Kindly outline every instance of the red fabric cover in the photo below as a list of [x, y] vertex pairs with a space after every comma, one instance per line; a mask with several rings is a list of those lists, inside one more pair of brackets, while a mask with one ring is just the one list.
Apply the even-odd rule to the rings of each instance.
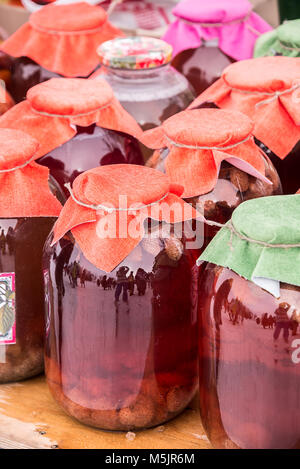
[[[182, 186], [171, 184], [169, 178], [164, 174], [150, 168], [136, 165], [124, 165], [120, 164], [100, 167], [87, 171], [76, 178], [73, 184], [73, 192], [77, 200], [89, 205], [97, 205], [101, 204], [107, 207], [120, 207], [119, 197], [127, 197], [127, 203], [123, 207], [139, 206], [154, 203], [152, 207], [144, 207], [134, 212], [123, 212], [116, 211], [109, 213], [103, 210], [96, 210], [78, 205], [71, 196], [66, 203], [54, 228], [54, 234], [53, 245], [57, 242], [70, 230], [88, 260], [100, 269], [110, 273], [139, 243], [143, 236], [143, 231], [139, 237], [131, 236], [128, 232], [128, 227], [131, 222], [139, 220], [142, 224], [147, 217], [174, 223], [181, 222], [193, 218], [199, 218], [203, 221], [203, 216], [194, 210], [191, 205], [187, 204], [179, 197], [183, 190]], [[99, 224], [106, 223], [106, 232], [111, 234], [111, 237], [105, 237], [99, 235], [100, 231]], [[174, 202], [179, 210], [169, 210]], [[118, 228], [114, 231], [115, 226], [125, 229], [125, 236]], [[123, 220], [126, 213], [127, 219]]]
[[[210, 192], [215, 187], [218, 177], [219, 169], [223, 159], [254, 176], [265, 180], [265, 167], [261, 151], [254, 141], [252, 134], [254, 124], [247, 116], [235, 111], [224, 111], [216, 109], [200, 109], [189, 111], [183, 111], [167, 119], [160, 127], [145, 132], [141, 141], [151, 148], [158, 149], [169, 148], [169, 153], [166, 159], [166, 172], [173, 183], [180, 183], [185, 187], [182, 197], [187, 198]], [[181, 147], [183, 146], [202, 147], [200, 149]], [[232, 148], [226, 149], [226, 146], [237, 145]]]
[[22, 26], [0, 46], [1, 50], [14, 57], [26, 56], [33, 60], [46, 69], [67, 77], [74, 77], [78, 76], [85, 77], [92, 73], [99, 63], [99, 59], [96, 50], [101, 43], [114, 38], [123, 36], [122, 32], [109, 23], [106, 13], [101, 7], [82, 2], [63, 5], [50, 4], [33, 13], [30, 17], [29, 22]]
[[211, 101], [223, 109], [235, 109], [248, 115], [255, 122], [254, 136], [261, 141], [273, 152], [282, 159], [287, 156], [300, 139], [300, 88], [291, 91], [281, 95], [277, 98], [274, 93], [289, 90], [294, 86], [300, 86], [300, 58], [284, 57], [263, 57], [234, 63], [225, 69], [221, 78], [203, 93], [190, 105], [191, 110], [206, 101]]
[[23, 130], [38, 140], [40, 144], [38, 152], [39, 157], [44, 155], [71, 139], [77, 132], [71, 125], [88, 126], [95, 123], [101, 127], [126, 133], [137, 138], [141, 137], [142, 131], [134, 119], [122, 107], [113, 94], [111, 87], [103, 80], [97, 80], [54, 78], [30, 89], [27, 94], [27, 100], [13, 107], [0, 118], [0, 127], [13, 128]]
[[[0, 156], [0, 217], [5, 218], [28, 217], [53, 217], [58, 216], [61, 210], [61, 205], [51, 192], [48, 185], [49, 173], [48, 168], [43, 167], [34, 162], [37, 157], [37, 152], [39, 144], [36, 140], [23, 132], [10, 129], [0, 129]], [[17, 166], [23, 166], [17, 170]]]

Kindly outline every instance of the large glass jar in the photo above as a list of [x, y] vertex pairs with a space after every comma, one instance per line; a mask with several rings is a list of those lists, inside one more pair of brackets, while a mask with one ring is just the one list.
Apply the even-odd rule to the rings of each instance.
[[283, 283], [280, 284], [281, 295], [279, 300], [258, 286], [244, 279], [229, 269], [209, 264], [202, 275], [199, 312], [200, 332], [200, 403], [202, 423], [213, 445], [217, 448], [276, 449], [280, 448], [291, 449], [300, 447], [299, 382], [300, 373], [299, 360], [299, 336], [300, 288]]
[[200, 407], [202, 422], [210, 440], [215, 448], [269, 449], [295, 449], [300, 447], [300, 418], [299, 401], [300, 349], [299, 330], [300, 314], [300, 289], [298, 261], [300, 253], [299, 233], [300, 195], [291, 195], [262, 198], [245, 202], [236, 209], [229, 224], [224, 226], [199, 259], [201, 272], [199, 276], [199, 333]]
[[271, 29], [269, 25], [255, 13], [251, 11], [252, 7], [248, 0], [239, 0], [239, 2], [232, 2], [232, 0], [220, 0], [207, 3], [193, 0], [181, 0], [173, 11], [176, 19], [169, 27], [163, 38], [174, 47], [174, 58], [171, 64], [188, 79], [198, 95], [221, 77], [223, 70], [229, 65], [237, 60], [252, 58], [255, 41], [260, 34]]
[[186, 77], [193, 87], [197, 95], [201, 93], [219, 79], [224, 69], [229, 65], [236, 61], [227, 55], [218, 48], [218, 40], [213, 40], [204, 42], [201, 47], [184, 50], [177, 54], [172, 61], [172, 66]]
[[[146, 222], [146, 235], [126, 257], [112, 270], [97, 267], [97, 262], [113, 262], [108, 252], [113, 245], [118, 250], [118, 241], [114, 240], [105, 244], [105, 252], [98, 244], [100, 238], [91, 234], [95, 228], [91, 226], [83, 244], [79, 231], [67, 232], [52, 248], [53, 234], [45, 246], [43, 269], [47, 273], [46, 282], [47, 297], [46, 302], [47, 315], [46, 352], [45, 358], [47, 381], [53, 396], [69, 415], [88, 425], [111, 430], [135, 430], [159, 425], [180, 413], [192, 399], [197, 388], [197, 278], [198, 272], [193, 254], [186, 248], [183, 224], [161, 226], [161, 224]], [[91, 199], [91, 190], [95, 190], [84, 177], [90, 174], [94, 183], [98, 173], [101, 178], [105, 198], [111, 189], [107, 184], [112, 179], [114, 187], [118, 166], [98, 168], [83, 174], [75, 180], [73, 188], [77, 186], [77, 193], [67, 202], [62, 213], [69, 225], [68, 214], [74, 213], [75, 202], [86, 198], [78, 195], [79, 188]], [[128, 180], [120, 182], [120, 194], [126, 184], [130, 184], [135, 180], [139, 191], [145, 182], [145, 176], [152, 185], [155, 179], [158, 186], [164, 176], [145, 167], [135, 168], [126, 166], [122, 171]], [[140, 183], [131, 177], [134, 170], [139, 175]], [[82, 249], [74, 236], [80, 236]], [[127, 240], [123, 237], [121, 244], [123, 250]], [[178, 236], [178, 226], [182, 232]], [[119, 256], [119, 251], [112, 256]], [[86, 258], [93, 258], [93, 263]]]
[[[58, 78], [38, 85], [29, 91], [27, 101], [20, 103], [7, 113], [0, 121], [0, 126], [20, 128], [38, 139], [41, 145], [39, 163], [48, 167], [51, 173], [67, 196], [70, 195], [64, 184], [72, 182], [80, 174], [86, 170], [102, 165], [125, 163], [143, 165], [144, 161], [137, 137], [141, 130], [132, 117], [127, 114], [114, 97], [111, 89], [107, 83], [103, 81]], [[72, 108], [72, 115], [69, 114], [69, 104]]]
[[[189, 112], [188, 121], [186, 111], [172, 119], [166, 122], [166, 135], [171, 136], [169, 128], [173, 128], [175, 133], [183, 129], [186, 137], [191, 139], [184, 142], [187, 146], [195, 144], [197, 136], [192, 136], [195, 121], [201, 122], [201, 143], [198, 147], [205, 147], [206, 151], [198, 155], [202, 163], [189, 161], [186, 173], [181, 166], [175, 172], [170, 165], [168, 173], [173, 175], [178, 183], [180, 178], [185, 186], [184, 199], [202, 212], [206, 220], [210, 220], [221, 224], [225, 223], [230, 219], [234, 209], [244, 201], [255, 198], [283, 194], [280, 180], [276, 170], [268, 157], [264, 155], [253, 145], [253, 159], [257, 154], [263, 165], [263, 172], [270, 183], [251, 172], [246, 166], [242, 170], [225, 160], [221, 162], [213, 188], [208, 192], [204, 189], [203, 193], [190, 197], [195, 190], [196, 184], [201, 192], [201, 180], [205, 181], [203, 173], [208, 174], [212, 169], [206, 164], [207, 156], [207, 151], [210, 147], [215, 149], [220, 145], [219, 151], [222, 151], [222, 142], [230, 142], [230, 138], [236, 138], [238, 124], [240, 131], [245, 124], [251, 127], [251, 122], [239, 113], [224, 113], [220, 110], [208, 109], [197, 109]], [[172, 148], [168, 140], [169, 147], [155, 152], [146, 165], [166, 173], [167, 159]], [[204, 249], [219, 230], [218, 226], [203, 224], [203, 247]], [[213, 144], [209, 144], [209, 136], [212, 126], [214, 134], [219, 128], [219, 135]], [[181, 159], [191, 160], [191, 156], [183, 153]], [[241, 143], [241, 154], [247, 154], [248, 150], [243, 148]], [[228, 160], [230, 160], [230, 150], [228, 150]], [[197, 176], [198, 183], [193, 182]], [[173, 134], [172, 140], [177, 141]], [[203, 222], [195, 221], [198, 225]], [[241, 139], [245, 139], [245, 133]], [[197, 152], [197, 148], [191, 151]], [[217, 143], [218, 138], [220, 143]]]
[[111, 25], [107, 20], [107, 15], [101, 7], [90, 5], [84, 2], [62, 5], [47, 5], [31, 14], [29, 21], [20, 28], [1, 45], [1, 50], [5, 52], [10, 62], [10, 79], [8, 85], [8, 89], [17, 103], [27, 98], [26, 94], [29, 89], [37, 84], [55, 77], [89, 77], [98, 66], [98, 60], [96, 50], [101, 42], [123, 35], [121, 31]]
[[[2, 186], [0, 193], [1, 205], [9, 195], [3, 195], [3, 191], [17, 190], [22, 195], [21, 187], [33, 199], [29, 202], [27, 197], [23, 197], [23, 202], [19, 201], [20, 196], [11, 197], [9, 208], [1, 209], [0, 214], [0, 295], [1, 299], [0, 314], [0, 383], [22, 380], [36, 375], [42, 372], [44, 368], [44, 283], [43, 272], [41, 268], [43, 247], [60, 210], [60, 205], [56, 199], [52, 200], [50, 189], [48, 196], [44, 175], [40, 180], [40, 173], [45, 174], [45, 168], [39, 169], [35, 164], [31, 172], [26, 169], [17, 169], [9, 174], [6, 179], [6, 187]], [[20, 150], [27, 152], [32, 144], [27, 139], [22, 132], [9, 131], [1, 129], [1, 153], [8, 139], [13, 137], [12, 147], [16, 153], [20, 143]], [[61, 198], [59, 191], [55, 183], [50, 180], [51, 191]], [[35, 178], [40, 186], [30, 193], [30, 187]], [[16, 212], [21, 215], [20, 206], [25, 216], [16, 216]], [[4, 167], [2, 162], [1, 167], [2, 174]], [[2, 210], [7, 210], [5, 217]], [[51, 207], [46, 208], [49, 202]], [[27, 182], [31, 178], [27, 187]]]
[[161, 40], [145, 37], [131, 37], [133, 38], [115, 39], [104, 43], [99, 47], [98, 51], [102, 65], [100, 72], [97, 76], [106, 79], [113, 89], [117, 98], [123, 106], [136, 120], [143, 129], [147, 130], [158, 126], [166, 119], [176, 113], [185, 109], [192, 102], [194, 94], [187, 80], [170, 65], [172, 50], [171, 46]]
[[265, 151], [277, 170], [282, 183], [284, 194], [294, 194], [299, 186], [298, 174], [300, 167], [300, 131], [298, 114], [299, 110], [300, 57], [273, 56], [275, 57], [260, 57], [246, 61], [242, 61], [232, 64], [224, 71], [220, 80], [204, 92], [192, 103], [191, 108], [196, 108], [204, 104], [213, 103], [222, 109], [230, 109], [239, 111], [249, 116], [255, 123], [253, 133], [260, 147]]

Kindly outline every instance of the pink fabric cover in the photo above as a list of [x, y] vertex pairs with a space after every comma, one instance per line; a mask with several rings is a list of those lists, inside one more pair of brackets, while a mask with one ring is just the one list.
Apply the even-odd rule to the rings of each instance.
[[[163, 39], [173, 46], [174, 56], [186, 49], [197, 48], [201, 46], [203, 40], [207, 41], [215, 39], [219, 39], [219, 48], [226, 54], [236, 60], [241, 60], [253, 57], [254, 46], [257, 39], [260, 35], [271, 30], [273, 28], [258, 15], [251, 11], [252, 5], [248, 0], [209, 0], [208, 2], [200, 0], [182, 0], [172, 12], [178, 19], [170, 26]], [[218, 26], [207, 27], [209, 23], [218, 24]]]

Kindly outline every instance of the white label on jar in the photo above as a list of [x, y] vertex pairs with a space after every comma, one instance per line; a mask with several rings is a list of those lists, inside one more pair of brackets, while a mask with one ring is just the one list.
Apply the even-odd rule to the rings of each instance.
[[280, 282], [276, 280], [260, 277], [252, 277], [252, 282], [273, 295], [276, 298], [280, 298]]
[[16, 344], [16, 323], [15, 300], [15, 273], [1, 273], [0, 276], [0, 346], [5, 345]]

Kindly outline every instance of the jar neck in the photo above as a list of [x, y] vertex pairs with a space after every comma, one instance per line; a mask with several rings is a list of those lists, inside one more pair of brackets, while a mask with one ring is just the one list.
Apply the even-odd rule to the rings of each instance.
[[118, 69], [102, 65], [104, 71], [109, 75], [112, 76], [116, 79], [125, 80], [136, 80], [136, 81], [153, 79], [159, 77], [161, 73], [166, 72], [170, 67], [170, 63], [162, 66], [154, 68], [148, 69], [140, 69], [136, 70], [128, 69]]

